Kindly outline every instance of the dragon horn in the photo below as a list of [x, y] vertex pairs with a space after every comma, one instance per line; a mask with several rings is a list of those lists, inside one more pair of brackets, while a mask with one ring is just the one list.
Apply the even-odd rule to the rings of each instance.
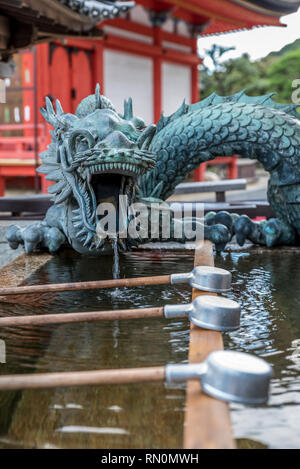
[[95, 91], [96, 105], [96, 109], [101, 109], [101, 98], [100, 87], [99, 83], [97, 83]]
[[64, 112], [63, 110], [60, 102], [59, 99], [56, 99], [56, 111], [57, 115], [61, 115], [65, 113]]
[[132, 119], [133, 115], [133, 107], [132, 100], [131, 96], [128, 100], [124, 100], [124, 117], [127, 121], [128, 120]]
[[67, 121], [64, 117], [64, 113], [61, 105], [59, 100], [56, 100], [56, 104], [57, 114], [55, 114], [53, 106], [51, 100], [47, 97], [45, 98], [46, 104], [46, 109], [41, 107], [40, 111], [45, 120], [56, 129], [56, 128], [61, 127], [65, 128], [70, 126], [69, 125]]
[[56, 128], [59, 126], [59, 122], [54, 112], [53, 106], [50, 99], [47, 96], [45, 100], [46, 102], [46, 109], [41, 107], [40, 110], [41, 113], [45, 120], [51, 125], [55, 128]]
[[45, 99], [46, 103], [46, 109], [49, 115], [51, 115], [55, 116], [55, 114], [53, 106], [51, 101], [49, 97], [47, 95]]

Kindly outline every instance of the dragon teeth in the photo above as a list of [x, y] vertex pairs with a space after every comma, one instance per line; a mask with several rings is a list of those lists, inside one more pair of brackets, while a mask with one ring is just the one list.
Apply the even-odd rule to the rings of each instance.
[[80, 228], [82, 225], [83, 227], [82, 220], [79, 221], [74, 223], [74, 227], [76, 228]]
[[73, 222], [78, 222], [73, 224], [75, 225], [73, 226], [79, 225], [82, 223], [77, 223], [82, 221], [80, 210], [81, 209], [74, 209], [76, 210], [72, 210], [73, 218]]
[[96, 173], [116, 170], [121, 171], [129, 171], [133, 173], [139, 174], [141, 171], [141, 167], [134, 164], [128, 163], [114, 162], [110, 162], [112, 163], [101, 163], [90, 168], [91, 173]]
[[96, 247], [98, 249], [104, 244], [104, 240], [102, 239], [100, 239], [97, 244]]
[[77, 238], [80, 238], [84, 235], [86, 235], [86, 231], [87, 230], [83, 229], [77, 233], [76, 234]]
[[84, 246], [88, 246], [92, 240], [93, 238], [93, 234], [89, 232], [88, 233], [86, 239], [84, 243]]

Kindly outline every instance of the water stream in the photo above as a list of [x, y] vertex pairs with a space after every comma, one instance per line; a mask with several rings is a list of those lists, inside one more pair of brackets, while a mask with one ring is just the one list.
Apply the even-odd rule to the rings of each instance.
[[113, 270], [112, 268], [113, 279], [117, 279], [120, 278], [120, 269], [119, 260], [118, 241], [116, 237], [113, 241]]

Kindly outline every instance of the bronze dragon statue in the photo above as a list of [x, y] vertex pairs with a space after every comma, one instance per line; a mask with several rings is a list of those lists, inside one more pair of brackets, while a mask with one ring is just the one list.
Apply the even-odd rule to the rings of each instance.
[[[64, 244], [68, 243], [78, 252], [96, 255], [111, 251], [111, 239], [100, 237], [97, 228], [100, 219], [96, 209], [103, 200], [113, 200], [118, 211], [118, 198], [121, 194], [126, 196], [130, 202], [138, 201], [148, 204], [154, 201], [165, 201], [173, 192], [175, 187], [184, 180], [188, 173], [202, 162], [213, 159], [217, 156], [238, 154], [259, 160], [270, 174], [268, 189], [268, 199], [277, 218], [260, 223], [254, 223], [246, 216], [232, 216], [226, 213], [208, 214], [203, 221], [204, 237], [212, 240], [218, 250], [222, 250], [234, 234], [241, 245], [248, 239], [253, 242], [269, 246], [277, 244], [298, 244], [300, 232], [300, 124], [295, 105], [285, 105], [274, 102], [269, 95], [249, 98], [244, 91], [228, 97], [223, 97], [213, 94], [199, 103], [188, 105], [184, 102], [174, 114], [168, 117], [162, 115], [157, 125], [146, 126], [143, 120], [133, 115], [132, 100], [125, 101], [123, 114], [118, 113], [109, 99], [101, 95], [98, 84], [95, 94], [87, 97], [80, 103], [74, 115], [63, 111], [60, 102], [56, 100], [56, 113], [50, 100], [46, 97], [46, 108], [41, 109], [42, 115], [55, 129], [51, 131], [52, 141], [47, 150], [41, 154], [42, 164], [38, 171], [46, 175], [46, 179], [55, 182], [49, 188], [49, 193], [53, 195], [54, 204], [48, 211], [44, 220], [21, 229], [15, 224], [8, 229], [7, 239], [12, 249], [16, 249], [21, 243], [29, 253], [36, 249], [47, 249], [54, 253]], [[117, 236], [117, 249], [125, 250], [148, 240], [140, 237], [122, 239]], [[175, 234], [171, 228], [170, 239]], [[180, 241], [186, 241], [184, 233]]]

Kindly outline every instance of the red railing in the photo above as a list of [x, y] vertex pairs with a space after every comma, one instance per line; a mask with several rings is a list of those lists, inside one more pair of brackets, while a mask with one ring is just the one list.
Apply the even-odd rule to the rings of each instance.
[[46, 126], [43, 124], [38, 124], [35, 128], [35, 124], [8, 124], [6, 125], [0, 125], [0, 197], [5, 194], [6, 179], [14, 177], [31, 177], [40, 178], [35, 168], [39, 165], [39, 159], [38, 154], [46, 148]]
[[208, 164], [209, 165], [226, 165], [227, 167], [227, 179], [234, 179], [238, 178], [238, 170], [237, 163], [238, 155], [235, 155], [231, 157], [218, 157], [213, 160], [208, 161], [203, 163], [195, 170], [194, 174], [194, 178], [195, 182], [205, 181], [205, 172]]

